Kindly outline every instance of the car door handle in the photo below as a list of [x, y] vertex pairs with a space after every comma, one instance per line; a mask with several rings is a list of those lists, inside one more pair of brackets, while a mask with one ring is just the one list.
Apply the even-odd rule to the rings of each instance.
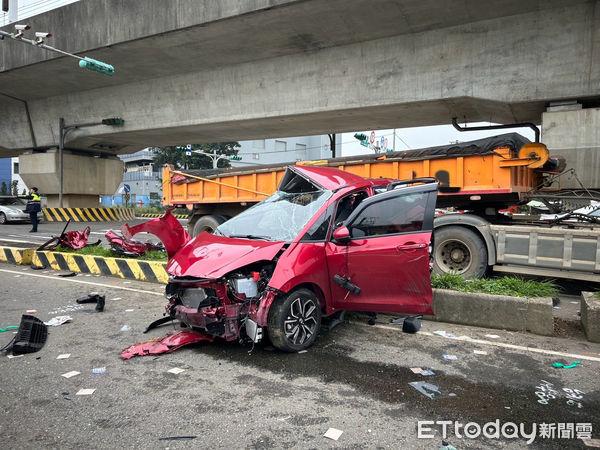
[[408, 243], [397, 246], [397, 250], [402, 251], [413, 250], [426, 248], [428, 244], [422, 243]]

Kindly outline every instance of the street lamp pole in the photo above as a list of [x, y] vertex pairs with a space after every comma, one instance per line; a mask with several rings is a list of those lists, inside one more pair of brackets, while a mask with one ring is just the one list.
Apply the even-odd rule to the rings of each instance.
[[213, 164], [213, 169], [217, 169], [219, 159], [228, 159], [228, 157], [224, 155], [218, 155], [216, 154], [216, 150], [213, 150], [212, 155], [204, 152], [201, 150], [194, 150], [193, 153], [195, 153], [209, 157], [212, 160]]

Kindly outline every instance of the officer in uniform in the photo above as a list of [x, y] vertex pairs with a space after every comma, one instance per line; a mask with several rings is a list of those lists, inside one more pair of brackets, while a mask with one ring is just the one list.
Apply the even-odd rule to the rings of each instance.
[[32, 187], [29, 191], [29, 195], [26, 196], [27, 203], [25, 211], [29, 213], [32, 226], [31, 232], [37, 232], [38, 222], [38, 218], [37, 214], [41, 211], [41, 199], [38, 193], [38, 187]]

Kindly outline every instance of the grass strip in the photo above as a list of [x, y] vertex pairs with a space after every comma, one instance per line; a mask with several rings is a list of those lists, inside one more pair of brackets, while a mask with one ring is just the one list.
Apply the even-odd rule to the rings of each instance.
[[492, 294], [531, 298], [540, 297], [553, 297], [559, 295], [559, 290], [556, 284], [552, 281], [536, 281], [528, 280], [518, 277], [511, 277], [505, 276], [500, 278], [482, 279], [466, 280], [455, 274], [445, 274], [439, 275], [435, 273], [431, 275], [432, 288], [447, 289], [464, 292]]

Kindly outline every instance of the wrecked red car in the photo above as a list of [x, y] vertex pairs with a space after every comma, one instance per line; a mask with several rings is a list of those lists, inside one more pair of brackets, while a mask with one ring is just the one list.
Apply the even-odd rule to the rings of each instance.
[[313, 343], [319, 331], [322, 319], [343, 311], [390, 312], [410, 315], [433, 314], [430, 275], [430, 245], [438, 184], [432, 178], [403, 181], [387, 179], [368, 179], [332, 168], [309, 166], [290, 166], [286, 172], [276, 193], [219, 226], [213, 234], [203, 233], [191, 239], [169, 212], [159, 220], [136, 226], [134, 232], [147, 231], [156, 234], [164, 243], [170, 258], [166, 269], [170, 276], [166, 291], [168, 315], [192, 328], [229, 341], [247, 339], [258, 343], [267, 335], [276, 348], [290, 352], [302, 350]]

